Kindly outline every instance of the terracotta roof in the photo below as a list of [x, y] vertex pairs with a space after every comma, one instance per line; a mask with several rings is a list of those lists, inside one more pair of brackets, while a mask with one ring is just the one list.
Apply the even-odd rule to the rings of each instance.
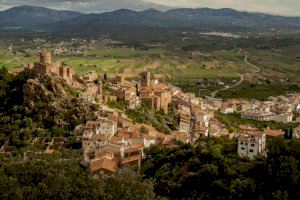
[[239, 141], [247, 141], [249, 137], [242, 135], [241, 134], [238, 138]]
[[133, 148], [125, 149], [124, 152], [125, 153], [140, 152], [140, 149], [135, 147], [136, 148]]
[[251, 136], [258, 137], [262, 136], [263, 133], [259, 131], [254, 131], [250, 133]]
[[113, 137], [111, 135], [97, 134], [92, 134], [91, 139], [94, 140], [98, 140], [107, 141], [111, 139], [109, 138]]
[[268, 136], [274, 137], [281, 136], [285, 133], [281, 130], [277, 130], [265, 129], [263, 133], [267, 135]]
[[171, 135], [178, 140], [185, 142], [187, 142], [190, 138], [190, 136], [186, 134], [178, 132], [173, 132]]
[[134, 141], [133, 140], [132, 145], [134, 148], [139, 148], [140, 149], [144, 148], [144, 145], [139, 141]]
[[141, 155], [139, 154], [137, 155], [135, 155], [130, 157], [124, 158], [121, 162], [121, 164], [129, 163], [130, 162], [137, 161], [141, 159]]
[[161, 88], [157, 87], [154, 89], [155, 94], [156, 93], [161, 93], [165, 92], [165, 90]]
[[258, 131], [259, 129], [258, 128], [246, 125], [239, 125], [239, 129], [243, 130], [254, 131]]
[[95, 154], [95, 158], [102, 158], [106, 156], [109, 157], [113, 158], [114, 155], [113, 152], [112, 152], [108, 150], [103, 150], [99, 151], [96, 151]]
[[168, 87], [167, 84], [160, 82], [162, 83], [159, 83], [155, 86], [163, 89], [164, 89]]
[[115, 136], [122, 140], [123, 139], [128, 139], [126, 140], [131, 139], [132, 135], [131, 133], [127, 132], [119, 132], [117, 136]]
[[142, 88], [140, 89], [140, 93], [152, 93], [153, 91], [147, 87]]
[[90, 164], [90, 168], [91, 172], [95, 172], [99, 170], [103, 169], [113, 172], [113, 173], [116, 172], [117, 168], [117, 162], [113, 160], [111, 160], [104, 158], [99, 158], [101, 159], [96, 159], [91, 161]]

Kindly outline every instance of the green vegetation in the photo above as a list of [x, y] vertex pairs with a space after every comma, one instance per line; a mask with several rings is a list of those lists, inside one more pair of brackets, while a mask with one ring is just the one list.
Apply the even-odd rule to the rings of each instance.
[[300, 70], [299, 65], [300, 59], [299, 55], [300, 47], [296, 45], [297, 46], [293, 46], [286, 48], [281, 49], [265, 50], [250, 49], [249, 54], [251, 59], [250, 61], [255, 64], [267, 70], [272, 73], [272, 70], [274, 74], [278, 73], [283, 74], [288, 74], [292, 76], [300, 76]]
[[176, 148], [167, 148], [160, 146], [153, 146], [145, 151], [147, 157], [142, 164], [142, 174], [145, 179], [154, 179], [155, 183], [154, 187], [156, 194], [171, 199], [299, 199], [299, 189], [300, 185], [299, 178], [300, 140], [296, 139], [288, 141], [278, 138], [268, 141], [268, 158], [259, 158], [253, 161], [241, 160], [237, 155], [237, 141], [223, 138], [207, 138], [205, 139], [199, 139], [194, 146], [186, 144], [181, 144]]
[[140, 123], [152, 125], [155, 129], [161, 132], [166, 134], [170, 134], [171, 130], [176, 130], [178, 127], [178, 115], [177, 115], [175, 110], [171, 107], [169, 107], [169, 110], [167, 114], [164, 113], [163, 110], [157, 111], [154, 110], [149, 108], [151, 107], [148, 102], [142, 102], [142, 104], [141, 108], [132, 110], [127, 110], [126, 112], [127, 116], [131, 119], [136, 123]]
[[86, 55], [91, 56], [98, 56], [116, 58], [120, 58], [137, 57], [146, 56], [155, 57], [159, 57], [162, 53], [166, 52], [164, 50], [160, 49], [141, 50], [134, 50], [134, 51], [131, 49], [119, 49], [115, 50], [104, 50], [98, 51], [96, 50], [87, 52]]
[[124, 100], [112, 101], [114, 100], [108, 100], [108, 102], [106, 104], [111, 108], [112, 108], [124, 111], [126, 110], [126, 105]]
[[82, 199], [96, 199], [111, 200], [118, 199], [137, 200], [141, 199], [150, 200], [159, 199], [154, 194], [151, 182], [143, 182], [137, 177], [126, 175], [119, 176], [105, 180], [94, 180], [86, 167], [81, 165], [78, 161], [70, 160], [59, 160], [53, 157], [45, 160], [37, 160], [23, 161], [11, 160], [5, 162], [1, 159], [0, 172], [0, 198], [3, 199]]
[[14, 76], [8, 73], [6, 68], [0, 68], [0, 144], [6, 144], [14, 147], [16, 153], [21, 153], [25, 151], [31, 139], [37, 137], [71, 136], [75, 134], [73, 131], [76, 126], [93, 118], [92, 112], [89, 111], [96, 109], [92, 105], [84, 104], [74, 96], [66, 99], [62, 98], [60, 91], [53, 92], [49, 92], [53, 89], [47, 77], [43, 77], [38, 81], [50, 90], [46, 93], [31, 86], [29, 91], [23, 91], [25, 90], [24, 86], [26, 85], [30, 75], [23, 73]]
[[287, 92], [300, 92], [300, 87], [296, 85], [292, 84], [288, 84], [272, 83], [266, 81], [266, 83], [258, 84], [246, 82], [243, 83], [237, 87], [227, 90], [218, 92], [218, 97], [225, 99], [238, 98], [245, 98], [262, 100], [266, 100], [271, 96], [278, 96], [286, 93]]
[[258, 128], [262, 130], [268, 127], [272, 129], [279, 129], [283, 130], [288, 133], [289, 131], [290, 133], [291, 129], [297, 127], [300, 123], [282, 123], [276, 122], [270, 121], [272, 122], [259, 121], [247, 119], [243, 119], [239, 113], [227, 114], [215, 113], [215, 118], [217, 119], [229, 127], [229, 128], [237, 130], [239, 125], [250, 125]]

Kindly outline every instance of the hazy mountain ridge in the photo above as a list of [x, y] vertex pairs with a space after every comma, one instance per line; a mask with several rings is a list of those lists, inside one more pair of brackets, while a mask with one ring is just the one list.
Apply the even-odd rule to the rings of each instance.
[[199, 9], [174, 9], [164, 12], [152, 9], [139, 12], [125, 9], [99, 14], [91, 14], [80, 16], [79, 17], [51, 24], [50, 26], [56, 28], [66, 27], [71, 28], [76, 28], [76, 26], [101, 26], [104, 24], [117, 25], [121, 24], [124, 25], [147, 26], [151, 27], [155, 26], [162, 27], [175, 27], [179, 28], [184, 27], [231, 26], [255, 28], [290, 27], [300, 27], [300, 17], [292, 17], [276, 16], [267, 14], [257, 13], [240, 12], [232, 9], [219, 9], [201, 8]]
[[83, 15], [81, 13], [72, 11], [62, 11], [54, 10], [42, 7], [26, 6], [18, 6], [20, 7], [16, 7], [0, 12], [0, 27], [7, 27], [16, 26], [20, 27], [29, 26], [36, 26], [40, 25], [54, 22], [62, 20], [65, 20]]
[[187, 8], [173, 9], [165, 12], [153, 9], [149, 9], [142, 11], [135, 11], [127, 9], [120, 9], [115, 11], [98, 14], [82, 14], [77, 12], [67, 11], [58, 11], [40, 7], [21, 6], [10, 9], [6, 11], [0, 12], [0, 27], [9, 26], [34, 26], [40, 28], [41, 24], [44, 29], [50, 28], [56, 30], [73, 29], [71, 30], [82, 29], [85, 27], [92, 27], [96, 29], [99, 27], [108, 26], [121, 25], [156, 27], [173, 27], [180, 28], [191, 27], [195, 28], [208, 27], [235, 27], [258, 28], [274, 28], [283, 27], [300, 28], [300, 17], [292, 17], [276, 16], [267, 14], [242, 12], [227, 8], [221, 9], [213, 9], [207, 8], [191, 9]]

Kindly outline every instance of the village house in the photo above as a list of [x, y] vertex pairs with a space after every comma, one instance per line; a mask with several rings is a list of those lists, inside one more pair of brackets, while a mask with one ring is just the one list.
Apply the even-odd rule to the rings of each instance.
[[260, 132], [261, 131], [256, 131], [249, 134], [241, 134], [238, 138], [238, 155], [241, 157], [246, 157], [252, 159], [253, 159], [257, 156], [266, 156], [266, 136], [265, 134]]
[[181, 106], [180, 105], [178, 110], [179, 118], [179, 132], [182, 132], [188, 134], [191, 132], [191, 111], [189, 107]]
[[256, 110], [248, 110], [250, 111], [243, 112], [241, 113], [241, 117], [246, 119], [250, 119], [260, 121], [274, 121], [276, 114], [271, 112]]
[[93, 83], [88, 83], [86, 86], [86, 91], [80, 91], [78, 94], [78, 98], [79, 98], [92, 103], [102, 103], [102, 97], [103, 99], [102, 92], [102, 85], [101, 83], [97, 84]]
[[232, 104], [227, 103], [223, 103], [225, 104], [222, 104], [222, 106], [220, 110], [220, 113], [225, 114], [229, 114], [234, 113], [234, 109]]
[[247, 125], [239, 125], [238, 133], [239, 132], [241, 134], [251, 134], [256, 132], [260, 130], [258, 128]]
[[114, 176], [114, 175], [116, 172], [118, 167], [119, 159], [116, 157], [115, 156], [113, 152], [107, 151], [103, 151], [101, 152], [96, 154], [95, 158], [90, 161], [89, 166], [91, 171], [94, 176], [95, 179], [100, 178], [108, 178]]
[[274, 117], [274, 121], [278, 122], [287, 123], [292, 122], [293, 120], [293, 113], [286, 113], [284, 114], [279, 114]]
[[129, 170], [134, 172], [139, 173], [141, 165], [142, 155], [142, 149], [132, 146], [128, 146], [113, 144], [107, 144], [102, 149], [95, 151], [94, 156], [89, 162], [90, 170], [94, 174], [94, 178], [106, 178], [114, 176], [117, 171]]

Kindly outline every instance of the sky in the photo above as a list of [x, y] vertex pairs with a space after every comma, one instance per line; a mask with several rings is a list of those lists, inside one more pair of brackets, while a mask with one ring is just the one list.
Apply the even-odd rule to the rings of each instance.
[[[152, 7], [159, 9], [165, 10], [171, 7], [189, 7], [194, 8], [202, 7], [219, 8], [231, 8], [244, 11], [270, 13], [291, 16], [300, 16], [300, 0], [0, 0], [0, 10], [4, 10], [14, 6], [21, 5], [27, 5], [42, 6], [51, 8], [56, 9], [74, 10], [88, 13], [93, 12], [102, 12], [109, 11], [121, 8], [127, 8], [131, 9], [140, 10]], [[158, 4], [166, 5], [170, 7], [165, 7], [157, 5]]]

